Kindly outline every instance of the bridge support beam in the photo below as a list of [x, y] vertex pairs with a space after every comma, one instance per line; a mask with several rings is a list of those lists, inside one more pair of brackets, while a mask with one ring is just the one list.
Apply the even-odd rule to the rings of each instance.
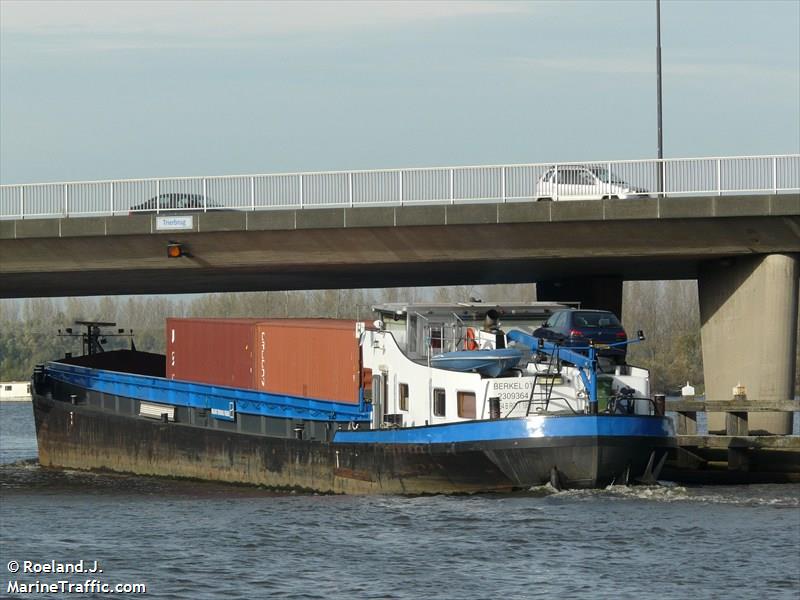
[[[730, 400], [733, 395], [732, 388], [738, 384], [745, 386], [747, 397], [753, 400], [786, 400], [794, 397], [798, 316], [798, 279], [800, 275], [800, 256], [793, 254], [772, 254], [709, 261], [700, 265], [698, 283], [706, 400]], [[792, 413], [754, 413], [748, 414], [751, 433], [791, 434]], [[726, 430], [724, 413], [708, 413], [709, 431], [718, 432]]]
[[586, 277], [577, 279], [553, 280], [537, 282], [537, 300], [544, 301], [579, 301], [582, 308], [610, 310], [621, 318], [622, 304], [622, 278], [614, 276], [600, 276], [598, 277]]

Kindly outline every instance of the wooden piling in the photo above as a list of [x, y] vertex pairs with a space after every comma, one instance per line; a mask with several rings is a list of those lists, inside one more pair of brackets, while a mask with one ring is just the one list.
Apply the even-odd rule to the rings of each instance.
[[[800, 482], [800, 435], [750, 435], [748, 413], [764, 411], [777, 412], [791, 412], [800, 411], [800, 403], [796, 400], [768, 401], [756, 401], [739, 398], [728, 401], [699, 401], [690, 396], [681, 400], [667, 400], [667, 410], [677, 413], [675, 421], [678, 447], [675, 454], [667, 464], [663, 476], [668, 479], [696, 483]], [[726, 414], [726, 435], [697, 435], [697, 412], [721, 412]]]

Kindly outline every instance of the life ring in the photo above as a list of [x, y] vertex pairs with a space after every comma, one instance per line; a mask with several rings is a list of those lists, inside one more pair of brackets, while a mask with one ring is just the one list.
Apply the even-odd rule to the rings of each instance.
[[465, 349], [471, 351], [478, 350], [479, 347], [476, 341], [476, 336], [474, 328], [469, 327], [471, 328], [467, 328], [466, 332]]

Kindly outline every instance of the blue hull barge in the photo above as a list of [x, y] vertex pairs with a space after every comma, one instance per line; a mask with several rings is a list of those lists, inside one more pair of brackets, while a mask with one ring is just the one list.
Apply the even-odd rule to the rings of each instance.
[[[36, 368], [32, 384], [40, 463], [45, 467], [108, 470], [148, 475], [197, 478], [330, 493], [375, 494], [469, 493], [520, 490], [548, 483], [560, 488], [590, 488], [640, 480], [652, 483], [675, 441], [670, 419], [653, 413], [653, 404], [642, 393], [642, 369], [616, 365], [609, 374], [593, 364], [576, 365], [558, 358], [558, 350], [551, 352], [547, 365], [529, 357], [547, 354], [547, 348], [532, 353], [521, 338], [503, 337], [527, 357], [517, 371], [499, 377], [434, 368], [428, 359], [436, 350], [453, 351], [464, 339], [451, 343], [444, 336], [427, 347], [409, 348], [410, 335], [399, 335], [379, 320], [373, 324], [359, 323], [355, 332], [360, 342], [362, 385], [357, 400], [349, 403], [164, 378], [165, 356], [124, 349], [51, 362]], [[545, 307], [532, 302], [526, 314], [546, 318]], [[459, 316], [465, 328], [470, 325], [469, 315]], [[483, 342], [500, 339], [494, 330]]]

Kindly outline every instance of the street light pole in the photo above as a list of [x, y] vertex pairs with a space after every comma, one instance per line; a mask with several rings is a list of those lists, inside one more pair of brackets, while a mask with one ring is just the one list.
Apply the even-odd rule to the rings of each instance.
[[663, 171], [663, 140], [662, 117], [662, 86], [661, 63], [661, 38], [660, 15], [660, 0], [656, 0], [657, 47], [656, 50], [657, 72], [657, 156], [658, 160], [657, 169], [657, 173], [658, 189], [659, 195], [663, 195], [664, 190]]

